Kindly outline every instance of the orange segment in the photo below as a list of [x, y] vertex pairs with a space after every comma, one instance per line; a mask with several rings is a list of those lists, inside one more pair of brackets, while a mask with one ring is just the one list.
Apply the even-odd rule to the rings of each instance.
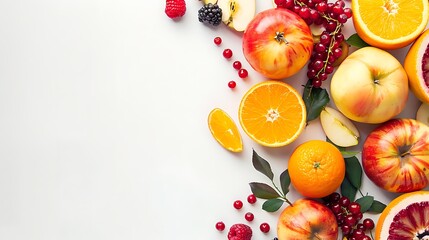
[[340, 151], [332, 144], [328, 142], [320, 140], [310, 140], [298, 146], [293, 152], [289, 160], [288, 166], [291, 182], [295, 189], [303, 196], [313, 198], [321, 198], [327, 196], [335, 191], [341, 184], [345, 176], [345, 164], [344, 159]]
[[218, 142], [221, 145], [226, 149], [233, 152], [242, 152], [243, 146], [241, 136], [235, 123], [227, 113], [221, 109], [215, 107], [210, 113], [208, 117], [208, 122], [209, 128], [213, 136]]
[[403, 47], [414, 41], [424, 30], [429, 20], [429, 5], [427, 0], [352, 0], [353, 21], [356, 31], [361, 38], [369, 44], [373, 46], [385, 49], [395, 49]]
[[273, 147], [277, 147], [284, 146], [294, 141], [304, 129], [306, 121], [306, 111], [304, 103], [299, 93], [291, 86], [285, 83], [278, 81], [265, 81], [254, 86], [245, 94], [241, 101], [239, 109], [239, 121], [244, 131], [255, 141], [264, 146]]

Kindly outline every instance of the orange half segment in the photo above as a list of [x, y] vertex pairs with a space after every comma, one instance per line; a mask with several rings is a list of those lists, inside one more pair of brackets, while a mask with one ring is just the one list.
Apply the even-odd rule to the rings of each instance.
[[241, 101], [239, 109], [239, 120], [242, 127], [248, 136], [261, 145], [271, 147], [277, 147], [284, 146], [294, 141], [301, 133], [305, 127], [306, 121], [306, 111], [304, 103], [299, 93], [291, 86], [285, 83], [278, 81], [265, 81], [252, 87], [244, 96]]
[[215, 108], [209, 113], [208, 120], [208, 125], [212, 135], [218, 142], [221, 145], [226, 149], [233, 152], [242, 152], [243, 146], [241, 136], [236, 125], [230, 116], [226, 112], [219, 108]]
[[429, 7], [428, 0], [352, 0], [353, 21], [356, 31], [361, 38], [369, 44], [373, 46], [385, 49], [395, 49], [403, 47], [411, 43], [424, 31], [429, 19]]

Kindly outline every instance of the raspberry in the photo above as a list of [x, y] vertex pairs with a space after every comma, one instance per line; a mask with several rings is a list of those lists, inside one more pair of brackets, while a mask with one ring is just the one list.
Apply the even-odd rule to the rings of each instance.
[[235, 224], [231, 226], [231, 227], [228, 234], [228, 240], [251, 240], [252, 234], [252, 230], [248, 225], [244, 224]]
[[185, 14], [186, 10], [186, 5], [185, 0], [166, 0], [166, 4], [165, 11], [166, 15], [170, 18], [176, 18], [181, 17]]

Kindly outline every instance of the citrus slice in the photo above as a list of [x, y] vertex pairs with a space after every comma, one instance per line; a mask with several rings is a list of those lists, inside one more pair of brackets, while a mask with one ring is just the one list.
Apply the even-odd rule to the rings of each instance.
[[414, 41], [423, 31], [428, 23], [429, 15], [429, 8], [427, 0], [410, 0], [406, 1], [402, 0], [352, 0], [353, 21], [356, 31], [361, 38], [369, 44], [373, 46], [385, 49], [395, 49], [403, 47]]
[[218, 142], [222, 146], [226, 149], [233, 152], [242, 152], [243, 146], [241, 136], [235, 123], [232, 119], [226, 112], [219, 108], [214, 108], [209, 114], [208, 118], [208, 122], [209, 128], [213, 136]]
[[376, 227], [375, 240], [398, 239], [427, 239], [429, 235], [429, 191], [417, 191], [401, 195], [388, 204], [381, 214], [377, 223]]
[[246, 134], [255, 141], [263, 146], [274, 147], [284, 146], [294, 141], [301, 133], [305, 127], [306, 119], [306, 111], [304, 103], [299, 93], [291, 86], [283, 82], [270, 80], [262, 82], [253, 86], [244, 96], [241, 101], [239, 109], [239, 120], [242, 127]]
[[423, 102], [429, 103], [429, 29], [424, 32], [419, 37], [413, 44], [410, 48], [405, 58], [404, 63], [404, 68], [408, 75], [410, 88], [417, 98]]
[[340, 151], [332, 144], [328, 142], [320, 140], [310, 140], [300, 145], [295, 149], [290, 157], [288, 164], [288, 169], [292, 185], [299, 193], [305, 197], [316, 198], [321, 198], [327, 196], [335, 191], [341, 184], [345, 175], [345, 164], [344, 159]]

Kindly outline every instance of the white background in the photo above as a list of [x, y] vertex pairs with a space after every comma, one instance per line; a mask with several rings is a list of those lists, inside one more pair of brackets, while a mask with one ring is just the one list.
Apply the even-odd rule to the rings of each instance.
[[[241, 35], [222, 25], [214, 29], [198, 22], [197, 11], [202, 5], [196, 0], [187, 0], [188, 12], [180, 21], [173, 21], [164, 14], [165, 1], [123, 0], [1, 0], [0, 5], [0, 239], [19, 240], [210, 239], [226, 239], [227, 230], [221, 233], [214, 229], [216, 221], [224, 221], [228, 229], [233, 223], [244, 222], [244, 213], [248, 211], [255, 213], [255, 219], [251, 224], [255, 240], [270, 239], [276, 236], [277, 213], [270, 214], [261, 210], [261, 199], [253, 206], [245, 203], [250, 190], [248, 183], [252, 181], [267, 182], [265, 176], [255, 171], [251, 164], [252, 148], [271, 162], [276, 178], [286, 168], [288, 156], [298, 144], [310, 139], [326, 139], [317, 120], [312, 122], [296, 142], [286, 147], [272, 149], [259, 146], [253, 142], [242, 132], [244, 151], [237, 155], [223, 149], [211, 136], [207, 126], [207, 116], [211, 109], [219, 107], [228, 112], [236, 122], [238, 104], [245, 91], [264, 78], [252, 70], [245, 61], [241, 51]], [[362, 192], [375, 195], [378, 200], [387, 203], [395, 196], [377, 188], [365, 178]], [[232, 67], [232, 60], [240, 60], [249, 71], [249, 79], [241, 81]], [[296, 76], [285, 80], [301, 92], [305, 79], [305, 69]], [[411, 93], [407, 109], [401, 116], [413, 118], [419, 103]], [[271, 0], [257, 0], [257, 12], [271, 7]], [[223, 48], [231, 48], [235, 53], [230, 62], [221, 57]], [[268, 222], [272, 229], [269, 234], [262, 234], [258, 227], [261, 222]], [[363, 138], [375, 125], [358, 124]], [[246, 204], [239, 212], [231, 206], [238, 198]], [[391, 52], [402, 62], [407, 48]], [[346, 38], [354, 31], [350, 20], [344, 30]], [[219, 48], [212, 43], [215, 36], [221, 36], [224, 41]], [[292, 202], [301, 197], [292, 189], [288, 196]], [[237, 81], [237, 89], [231, 90], [226, 86], [229, 80]]]

